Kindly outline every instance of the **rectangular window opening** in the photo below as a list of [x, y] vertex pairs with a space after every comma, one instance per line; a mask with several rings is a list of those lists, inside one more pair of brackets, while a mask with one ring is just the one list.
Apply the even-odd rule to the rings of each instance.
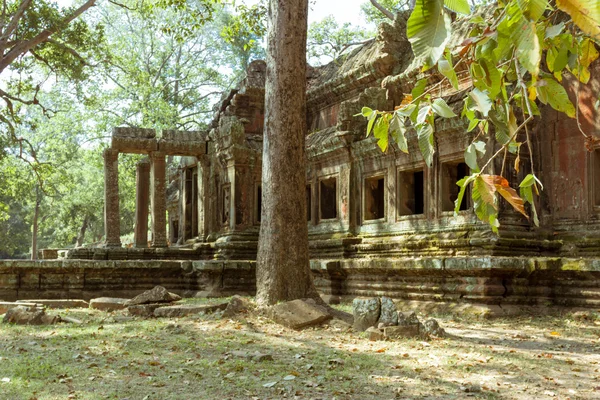
[[[454, 163], [445, 163], [442, 167], [442, 211], [453, 211], [455, 207], [455, 202], [458, 197], [458, 194], [461, 188], [455, 183], [463, 178], [470, 175], [469, 167], [463, 162], [456, 162]], [[467, 188], [460, 207], [460, 211], [468, 210], [470, 202], [470, 188]]]
[[383, 219], [385, 216], [385, 197], [384, 199], [385, 191], [385, 181], [383, 176], [374, 177], [365, 179], [364, 188], [364, 220], [372, 220]]
[[320, 215], [321, 219], [333, 219], [337, 218], [337, 185], [336, 178], [323, 179], [325, 180], [320, 181], [320, 196], [319, 200], [320, 206]]
[[424, 170], [418, 170], [416, 171], [410, 171], [400, 172], [398, 185], [399, 189], [398, 198], [399, 198], [398, 209], [399, 216], [412, 215], [424, 214]]

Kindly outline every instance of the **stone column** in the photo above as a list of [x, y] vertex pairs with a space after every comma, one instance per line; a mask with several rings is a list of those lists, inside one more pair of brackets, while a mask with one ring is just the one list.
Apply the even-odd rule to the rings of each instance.
[[111, 148], [108, 148], [103, 151], [105, 183], [104, 192], [105, 196], [104, 215], [105, 237], [105, 247], [121, 247], [120, 236], [119, 193], [118, 180], [118, 159], [119, 151]]
[[149, 200], [150, 180], [149, 176], [150, 170], [150, 163], [148, 159], [143, 159], [136, 165], [136, 203], [135, 218], [134, 241], [134, 246], [137, 248], [146, 248], [148, 245], [148, 218]]
[[151, 198], [152, 226], [152, 247], [167, 247], [166, 218], [166, 171], [165, 152], [156, 151], [150, 153], [151, 168], [150, 166], [151, 178], [150, 190]]

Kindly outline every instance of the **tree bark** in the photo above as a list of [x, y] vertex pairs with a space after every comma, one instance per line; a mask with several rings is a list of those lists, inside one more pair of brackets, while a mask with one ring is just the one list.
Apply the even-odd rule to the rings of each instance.
[[82, 247], [84, 242], [86, 232], [89, 222], [89, 216], [86, 214], [79, 232], [77, 236], [75, 247], [78, 248], [78, 247]]
[[257, 303], [264, 306], [281, 301], [318, 296], [313, 283], [309, 265], [308, 248], [308, 228], [306, 220], [306, 202], [305, 198], [306, 176], [305, 136], [306, 132], [306, 64], [307, 0], [271, 0], [269, 4], [269, 20], [267, 54], [267, 69], [265, 93], [265, 123], [262, 162], [262, 213], [257, 260]]
[[37, 253], [37, 244], [38, 230], [39, 212], [41, 200], [41, 196], [40, 191], [38, 187], [36, 187], [36, 200], [33, 219], [32, 226], [32, 233], [31, 260], [38, 260]]

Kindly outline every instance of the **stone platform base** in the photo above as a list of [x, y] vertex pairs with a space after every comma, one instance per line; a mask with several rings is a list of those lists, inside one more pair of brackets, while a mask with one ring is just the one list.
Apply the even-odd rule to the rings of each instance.
[[[600, 309], [600, 260], [589, 258], [572, 259], [568, 258], [470, 257], [433, 258], [314, 260], [310, 262], [316, 285], [320, 292], [333, 297], [351, 298], [358, 296], [388, 296], [403, 304], [415, 306], [419, 303], [433, 308], [448, 304], [456, 310], [466, 307], [480, 307], [483, 314], [514, 314], [524, 307], [567, 307]], [[198, 295], [225, 296], [237, 293], [255, 294], [255, 261], [206, 261], [64, 260], [28, 261], [17, 260], [0, 261], [0, 300], [8, 301], [37, 298], [54, 299], [89, 299], [99, 297], [132, 297], [156, 285], [161, 285], [173, 292], [188, 297]]]

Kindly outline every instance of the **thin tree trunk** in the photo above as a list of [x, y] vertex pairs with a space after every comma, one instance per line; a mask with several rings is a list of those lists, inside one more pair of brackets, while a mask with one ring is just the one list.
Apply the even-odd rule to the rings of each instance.
[[305, 191], [306, 185], [305, 137], [306, 131], [306, 62], [307, 0], [271, 0], [269, 4], [269, 21], [267, 55], [267, 69], [265, 93], [265, 123], [262, 162], [262, 213], [257, 260], [257, 302], [263, 306], [282, 301], [318, 296], [313, 283], [309, 265]]
[[41, 200], [40, 190], [36, 186], [36, 200], [33, 219], [32, 228], [32, 237], [31, 256], [31, 260], [37, 260], [37, 244], [38, 230], [39, 212]]
[[89, 216], [85, 215], [83, 223], [77, 236], [75, 247], [82, 247], [84, 242], [86, 232], [89, 222]]

